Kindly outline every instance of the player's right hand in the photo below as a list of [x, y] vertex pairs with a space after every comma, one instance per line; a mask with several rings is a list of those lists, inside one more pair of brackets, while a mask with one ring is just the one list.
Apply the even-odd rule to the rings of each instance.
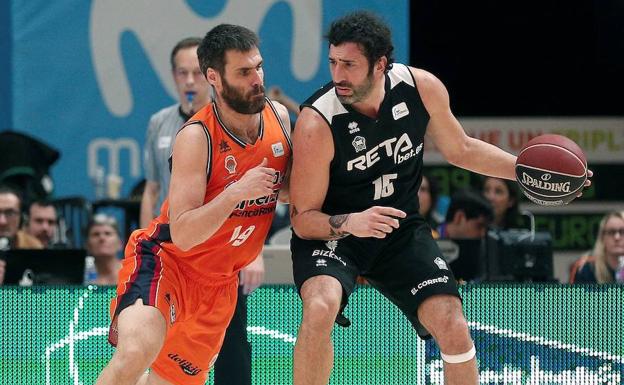
[[344, 230], [357, 237], [365, 237], [384, 238], [395, 229], [399, 228], [399, 223], [398, 218], [406, 218], [406, 213], [400, 210], [390, 207], [378, 206], [374, 206], [362, 212], [351, 214], [347, 221], [347, 228]]
[[263, 161], [257, 166], [248, 170], [239, 180], [228, 187], [228, 189], [233, 189], [232, 192], [235, 193], [240, 200], [249, 200], [258, 198], [272, 194], [274, 191], [274, 181], [276, 172], [274, 168], [266, 167], [268, 163], [267, 158], [263, 158]]

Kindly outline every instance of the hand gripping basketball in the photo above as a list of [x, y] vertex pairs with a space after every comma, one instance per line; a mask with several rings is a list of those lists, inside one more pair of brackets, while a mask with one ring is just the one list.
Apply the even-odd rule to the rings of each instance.
[[553, 134], [547, 134], [533, 138], [520, 151], [515, 165], [516, 178], [524, 194], [533, 202], [541, 205], [556, 206], [567, 204], [581, 194], [583, 188], [589, 185], [588, 177], [593, 174], [587, 168], [586, 156], [578, 145], [567, 137]]

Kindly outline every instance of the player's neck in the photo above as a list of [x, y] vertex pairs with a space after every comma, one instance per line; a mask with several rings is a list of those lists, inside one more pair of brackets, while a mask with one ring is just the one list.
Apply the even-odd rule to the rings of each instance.
[[378, 82], [378, 84], [373, 87], [368, 95], [362, 100], [351, 105], [354, 109], [362, 114], [374, 119], [378, 118], [379, 111], [385, 95], [384, 82]]
[[260, 113], [250, 114], [242, 114], [237, 112], [221, 101], [217, 101], [216, 106], [221, 120], [227, 129], [233, 133], [240, 139], [247, 143], [254, 144], [258, 136], [260, 124]]

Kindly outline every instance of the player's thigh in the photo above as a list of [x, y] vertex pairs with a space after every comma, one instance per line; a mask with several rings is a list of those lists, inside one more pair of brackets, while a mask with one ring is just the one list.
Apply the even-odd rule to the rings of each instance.
[[339, 306], [340, 304], [343, 292], [342, 285], [338, 279], [329, 275], [318, 275], [310, 278], [305, 281], [301, 288], [301, 297], [304, 303], [304, 305], [312, 302], [316, 300], [321, 300], [329, 303], [336, 302]]
[[445, 262], [437, 245], [431, 236], [430, 231], [425, 225], [404, 231], [391, 239], [382, 255], [375, 263], [365, 276], [371, 284], [396, 305], [410, 321], [416, 329], [421, 337], [426, 338], [429, 334], [427, 329], [418, 318], [417, 310], [428, 298], [438, 295], [449, 295], [459, 299], [459, 294], [455, 277]]
[[293, 272], [294, 280], [304, 304], [321, 299], [329, 301], [337, 299], [344, 307], [355, 286], [356, 278], [360, 272], [358, 267], [353, 258], [355, 252], [353, 246], [344, 240], [332, 241], [302, 240], [293, 235], [291, 246], [293, 265]]
[[166, 333], [166, 322], [159, 309], [155, 307], [144, 305], [142, 299], [138, 299], [133, 305], [127, 307], [120, 312], [117, 323], [119, 338], [117, 346], [118, 351], [133, 350], [140, 350], [145, 352], [146, 354], [150, 352], [155, 356], [163, 345]]
[[185, 294], [183, 303], [178, 302], [176, 308], [175, 315], [170, 318], [170, 325], [165, 342], [157, 357], [151, 365], [151, 371], [156, 373], [162, 378], [176, 384], [200, 385], [205, 383], [209, 371], [217, 359], [224, 337], [226, 329], [232, 317], [236, 305], [238, 286], [238, 280], [234, 277], [226, 283], [221, 283], [214, 285], [204, 282], [197, 282], [189, 286]]
[[465, 319], [463, 315], [461, 302], [459, 298], [455, 296], [446, 294], [434, 295], [425, 299], [418, 309], [417, 313], [418, 319], [433, 336], [437, 341], [443, 333], [461, 334], [467, 333], [467, 327]]

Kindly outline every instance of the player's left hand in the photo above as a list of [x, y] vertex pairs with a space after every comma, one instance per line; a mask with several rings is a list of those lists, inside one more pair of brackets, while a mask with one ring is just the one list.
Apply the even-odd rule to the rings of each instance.
[[587, 178], [585, 182], [584, 187], [579, 193], [577, 196], [577, 197], [581, 197], [583, 195], [583, 191], [591, 186], [591, 184], [592, 184], [590, 179], [593, 175], [593, 171], [588, 169], [587, 172]]
[[240, 275], [240, 285], [243, 286], [243, 292], [246, 296], [250, 294], [263, 283], [265, 270], [264, 265], [263, 255], [259, 254], [254, 261], [242, 269]]

